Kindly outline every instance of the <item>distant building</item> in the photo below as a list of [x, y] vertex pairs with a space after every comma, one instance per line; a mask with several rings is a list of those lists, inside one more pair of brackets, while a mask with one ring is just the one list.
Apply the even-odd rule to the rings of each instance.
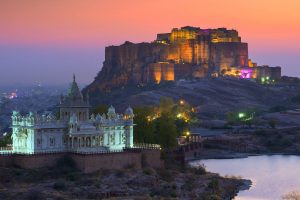
[[244, 78], [259, 79], [268, 77], [273, 80], [280, 79], [281, 73], [280, 67], [269, 67], [259, 66], [248, 58], [248, 44], [242, 40], [237, 30], [223, 28], [209, 29], [202, 29], [198, 27], [185, 26], [180, 28], [174, 28], [168, 33], [159, 33], [153, 42], [132, 43], [127, 41], [123, 44], [118, 46], [109, 46], [105, 48], [105, 58], [102, 69], [95, 79], [85, 90], [85, 92], [89, 91], [91, 94], [97, 91], [109, 91], [114, 88], [123, 87], [127, 85], [137, 85], [158, 84], [167, 81], [177, 81], [183, 79], [211, 77], [226, 76], [233, 76], [239, 78]]
[[62, 95], [59, 106], [59, 116], [57, 117], [52, 113], [41, 115], [31, 112], [27, 115], [23, 116], [17, 111], [13, 111], [12, 117], [12, 147], [14, 153], [29, 153], [31, 154], [43, 152], [88, 152], [121, 150], [126, 147], [133, 147], [133, 111], [131, 107], [127, 108], [124, 114], [117, 114], [112, 106], [108, 110], [108, 114], [89, 115], [89, 100], [88, 96], [84, 99], [82, 94], [77, 84], [74, 76], [70, 89], [66, 97]]
[[231, 76], [244, 79], [254, 79], [258, 80], [262, 82], [273, 81], [280, 80], [281, 76], [281, 67], [270, 67], [267, 65], [260, 66], [254, 65], [256, 66], [248, 67], [229, 67], [221, 72], [221, 75], [226, 76]]

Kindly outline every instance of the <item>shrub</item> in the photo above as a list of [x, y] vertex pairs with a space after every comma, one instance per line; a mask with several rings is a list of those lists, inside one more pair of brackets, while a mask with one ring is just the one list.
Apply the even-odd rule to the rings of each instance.
[[218, 195], [214, 194], [210, 194], [206, 196], [203, 198], [206, 200], [222, 200], [222, 198]]
[[284, 137], [283, 136], [282, 134], [278, 134], [276, 137], [276, 139], [280, 140]]
[[283, 139], [281, 144], [282, 144], [283, 147], [287, 147], [292, 145], [293, 143], [294, 142], [290, 139], [285, 138], [287, 139]]
[[117, 170], [115, 176], [116, 174], [116, 177], [120, 178], [125, 176], [125, 174], [123, 170]]
[[0, 147], [5, 147], [9, 144], [12, 144], [11, 133], [8, 134], [2, 138], [0, 140]]
[[78, 181], [80, 178], [80, 173], [74, 172], [70, 172], [72, 173], [68, 173], [66, 176], [66, 180], [73, 181]]
[[266, 132], [262, 129], [258, 129], [254, 131], [254, 134], [258, 136], [265, 136], [266, 134]]
[[143, 171], [144, 174], [148, 175], [152, 175], [153, 174], [153, 170], [150, 168], [145, 168]]
[[291, 101], [295, 103], [300, 103], [300, 94], [297, 95], [293, 97], [292, 97]]
[[202, 164], [196, 167], [193, 167], [192, 170], [193, 173], [197, 175], [202, 175], [206, 174], [206, 168], [204, 164]]
[[61, 158], [57, 161], [56, 166], [56, 170], [58, 170], [58, 172], [64, 173], [76, 171], [76, 164], [74, 160], [69, 156], [65, 156]]
[[177, 196], [176, 191], [172, 191], [170, 195], [172, 198], [176, 198]]
[[53, 184], [53, 189], [58, 190], [63, 190], [65, 187], [65, 182], [63, 180], [59, 180]]
[[274, 147], [276, 145], [274, 141], [270, 139], [268, 140], [267, 140], [266, 144], [270, 149], [270, 147]]
[[271, 121], [270, 119], [268, 123], [270, 127], [274, 129], [276, 126], [278, 122], [276, 119], [271, 119]]
[[29, 190], [25, 196], [25, 199], [30, 200], [37, 200], [41, 199], [41, 192], [35, 189], [31, 189], [33, 190]]
[[163, 169], [162, 169], [158, 171], [158, 173], [162, 179], [168, 182], [170, 182], [174, 180], [174, 178], [172, 174], [169, 170]]
[[208, 189], [209, 189], [215, 192], [215, 191], [219, 190], [219, 181], [217, 179], [213, 179], [213, 181], [212, 179], [208, 185]]
[[172, 189], [176, 190], [177, 188], [176, 184], [175, 183], [172, 185]]
[[192, 191], [195, 186], [195, 180], [193, 179], [187, 179], [183, 185], [181, 187], [182, 190], [191, 191]]
[[275, 105], [277, 106], [270, 107], [269, 112], [273, 113], [274, 112], [278, 112], [285, 111], [288, 109], [284, 106], [280, 105]]

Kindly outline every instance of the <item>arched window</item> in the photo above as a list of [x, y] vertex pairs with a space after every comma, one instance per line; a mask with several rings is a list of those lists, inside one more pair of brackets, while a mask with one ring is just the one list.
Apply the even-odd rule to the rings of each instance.
[[55, 138], [51, 137], [50, 140], [50, 146], [55, 146]]

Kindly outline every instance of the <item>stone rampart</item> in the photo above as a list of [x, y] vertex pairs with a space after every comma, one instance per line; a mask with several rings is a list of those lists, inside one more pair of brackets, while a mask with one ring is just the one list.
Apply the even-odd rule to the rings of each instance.
[[11, 167], [16, 166], [27, 169], [33, 169], [47, 167], [54, 167], [57, 163], [57, 161], [67, 155], [71, 157], [75, 162], [78, 169], [86, 173], [90, 173], [102, 169], [119, 169], [130, 168], [141, 169], [143, 166], [155, 168], [160, 168], [164, 167], [163, 162], [160, 158], [160, 149], [133, 149], [131, 150], [127, 150], [123, 152], [99, 153], [91, 153], [87, 154], [75, 153], [48, 153], [28, 155], [12, 154], [0, 155], [0, 167]]

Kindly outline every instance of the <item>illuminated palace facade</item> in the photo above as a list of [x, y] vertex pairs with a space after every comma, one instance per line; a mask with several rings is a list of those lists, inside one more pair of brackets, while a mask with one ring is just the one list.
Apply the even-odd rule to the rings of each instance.
[[280, 79], [281, 75], [281, 67], [258, 66], [248, 58], [248, 44], [241, 42], [241, 38], [236, 30], [229, 30], [225, 28], [211, 29], [202, 29], [195, 27], [186, 26], [179, 29], [175, 28], [169, 33], [158, 34], [157, 38], [154, 42], [165, 46], [162, 56], [156, 62], [148, 64], [146, 68], [146, 77], [149, 79], [145, 82], [151, 82], [172, 81], [187, 77], [201, 78], [208, 76], [231, 76], [241, 78], [254, 79], [269, 78], [275, 80]]
[[12, 115], [12, 145], [14, 153], [29, 153], [31, 154], [43, 152], [84, 152], [107, 151], [118, 151], [124, 148], [133, 146], [133, 111], [130, 107], [126, 109], [125, 114], [117, 114], [112, 106], [108, 110], [107, 114], [89, 115], [89, 100], [88, 96], [84, 99], [82, 94], [75, 80], [75, 75], [67, 96], [61, 96], [59, 107], [59, 119], [52, 113], [40, 115], [31, 112], [27, 115], [23, 116], [15, 110]]

